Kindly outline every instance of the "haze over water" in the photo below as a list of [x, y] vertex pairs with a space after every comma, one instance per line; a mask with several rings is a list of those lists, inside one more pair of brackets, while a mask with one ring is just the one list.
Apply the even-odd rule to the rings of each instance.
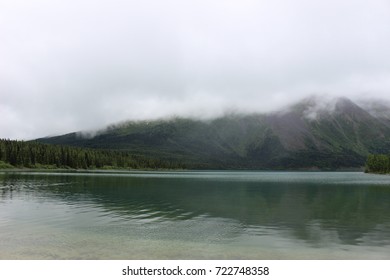
[[390, 177], [353, 172], [211, 172], [147, 172], [111, 173], [0, 173], [0, 259], [390, 259]]

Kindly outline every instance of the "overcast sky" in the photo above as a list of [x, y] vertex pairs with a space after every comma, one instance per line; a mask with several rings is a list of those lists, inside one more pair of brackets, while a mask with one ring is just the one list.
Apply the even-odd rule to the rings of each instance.
[[390, 0], [151, 0], [0, 0], [0, 138], [28, 139], [77, 131], [101, 128], [109, 124], [129, 119], [145, 119], [175, 115], [212, 117], [230, 110], [257, 111], [272, 110], [312, 94], [353, 97], [368, 96], [390, 98]]

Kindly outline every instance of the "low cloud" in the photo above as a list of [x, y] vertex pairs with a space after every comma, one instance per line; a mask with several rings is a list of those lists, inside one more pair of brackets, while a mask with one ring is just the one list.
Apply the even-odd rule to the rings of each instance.
[[164, 117], [175, 115], [206, 118], [217, 116], [229, 111], [258, 112], [275, 110], [313, 94], [359, 98], [365, 97], [388, 98], [390, 89], [390, 4], [387, 0], [357, 1], [284, 0], [204, 1], [152, 0], [140, 1], [104, 0], [99, 2], [88, 0], [28, 1], [16, 0], [0, 3], [0, 62], [0, 108], [2, 116], [0, 120], [0, 137], [27, 139], [76, 131], [97, 129], [116, 122]]

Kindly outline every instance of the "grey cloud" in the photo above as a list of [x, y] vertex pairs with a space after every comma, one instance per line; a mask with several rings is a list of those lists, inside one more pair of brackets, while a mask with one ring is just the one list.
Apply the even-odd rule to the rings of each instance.
[[241, 1], [225, 0], [209, 1], [201, 0], [135, 1], [113, 0], [94, 1], [88, 0], [26, 1], [2, 1], [0, 5], [0, 62], [0, 109], [3, 116], [0, 121], [0, 137], [25, 139], [74, 131], [95, 129], [122, 120], [164, 117], [172, 115], [211, 117], [222, 114], [227, 110], [238, 110], [251, 112], [273, 110], [312, 94], [339, 95], [356, 98], [369, 95], [375, 97], [389, 99], [390, 82], [390, 3], [386, 0], [323, 1], [319, 0], [247, 0]]

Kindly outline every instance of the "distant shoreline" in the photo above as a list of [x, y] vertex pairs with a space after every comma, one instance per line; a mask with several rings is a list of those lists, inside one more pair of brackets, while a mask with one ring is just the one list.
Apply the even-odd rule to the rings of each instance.
[[329, 169], [308, 168], [296, 169], [162, 169], [164, 168], [158, 169], [88, 169], [54, 168], [47, 168], [49, 169], [41, 168], [0, 168], [0, 172], [4, 173], [5, 172], [13, 172], [17, 173], [22, 172], [42, 172], [53, 173], [57, 172], [62, 173], [123, 173], [146, 172], [187, 172], [218, 171], [230, 171], [232, 172], [237, 171], [260, 172], [358, 172], [373, 173], [371, 172], [367, 172], [362, 168], [351, 168]]

